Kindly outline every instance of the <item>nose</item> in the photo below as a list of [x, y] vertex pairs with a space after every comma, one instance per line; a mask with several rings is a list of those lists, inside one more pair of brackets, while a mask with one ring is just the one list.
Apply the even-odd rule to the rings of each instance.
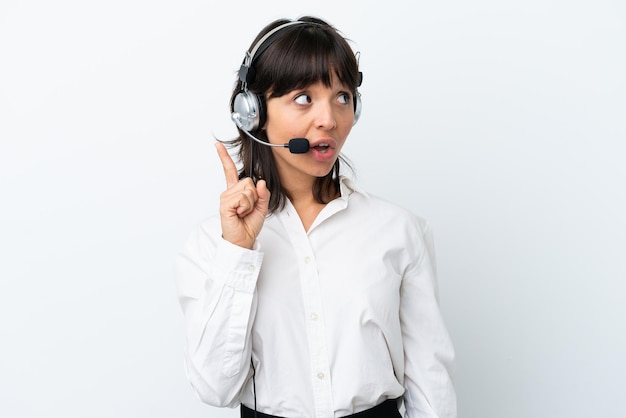
[[317, 103], [315, 124], [318, 128], [327, 130], [332, 129], [336, 127], [337, 123], [334, 109], [332, 103], [323, 101]]

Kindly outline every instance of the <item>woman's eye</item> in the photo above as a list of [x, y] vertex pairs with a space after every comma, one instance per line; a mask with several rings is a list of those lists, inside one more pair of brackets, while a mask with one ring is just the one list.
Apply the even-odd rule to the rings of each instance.
[[349, 104], [350, 100], [350, 95], [347, 93], [343, 93], [339, 95], [338, 99], [339, 103], [344, 104]]
[[305, 105], [311, 103], [311, 99], [308, 95], [304, 94], [300, 94], [302, 95], [299, 95], [293, 100], [297, 103], [301, 105]]

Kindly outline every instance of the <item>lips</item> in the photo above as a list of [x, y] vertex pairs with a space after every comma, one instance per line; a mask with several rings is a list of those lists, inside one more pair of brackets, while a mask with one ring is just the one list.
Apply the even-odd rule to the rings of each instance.
[[330, 138], [322, 138], [317, 140], [310, 143], [310, 148], [328, 149], [328, 148], [332, 149], [336, 148], [337, 144], [337, 143], [334, 139]]
[[332, 151], [332, 149], [328, 143], [320, 143], [312, 147], [313, 148], [317, 150], [317, 151], [321, 153], [325, 153], [329, 151], [329, 150]]
[[311, 143], [310, 148], [311, 155], [317, 160], [322, 161], [327, 161], [334, 158], [335, 151], [336, 147], [336, 142], [331, 139], [322, 139]]

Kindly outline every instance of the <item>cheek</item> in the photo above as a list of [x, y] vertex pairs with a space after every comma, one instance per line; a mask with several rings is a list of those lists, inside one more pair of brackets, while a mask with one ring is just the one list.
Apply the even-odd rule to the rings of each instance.
[[347, 118], [345, 122], [340, 125], [339, 130], [339, 135], [343, 141], [345, 141], [349, 135], [352, 129], [354, 119], [350, 117], [351, 118]]
[[298, 124], [294, 122], [295, 118], [287, 111], [274, 103], [271, 105], [268, 104], [266, 116], [267, 116], [266, 120], [265, 129], [269, 132], [279, 133], [280, 132], [286, 132], [294, 128]]
[[355, 115], [351, 107], [349, 110], [344, 110], [341, 115], [340, 123], [338, 123], [338, 127], [341, 131], [347, 135], [351, 130], [354, 125]]
[[268, 118], [265, 127], [266, 132], [271, 142], [278, 142], [282, 140], [289, 135], [288, 131], [288, 127], [285, 122], [279, 117]]

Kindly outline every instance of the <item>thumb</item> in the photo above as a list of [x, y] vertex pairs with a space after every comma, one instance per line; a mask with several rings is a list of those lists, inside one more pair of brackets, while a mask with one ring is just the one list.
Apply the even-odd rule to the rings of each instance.
[[268, 210], [269, 202], [271, 193], [268, 188], [265, 180], [259, 180], [256, 186], [258, 199], [257, 203], [264, 214], [266, 214]]

